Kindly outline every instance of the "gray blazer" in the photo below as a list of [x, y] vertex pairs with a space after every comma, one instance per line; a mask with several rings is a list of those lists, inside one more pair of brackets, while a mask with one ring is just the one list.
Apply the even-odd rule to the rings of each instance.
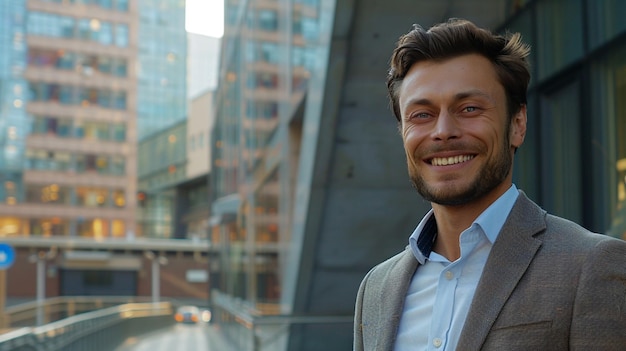
[[[521, 193], [493, 246], [479, 283], [459, 340], [459, 350], [626, 350], [626, 242], [606, 236], [592, 233], [574, 223], [548, 214]], [[355, 313], [354, 351], [386, 351], [393, 350], [404, 301], [410, 281], [419, 265], [408, 247], [404, 251], [373, 268], [362, 281], [357, 297]]]

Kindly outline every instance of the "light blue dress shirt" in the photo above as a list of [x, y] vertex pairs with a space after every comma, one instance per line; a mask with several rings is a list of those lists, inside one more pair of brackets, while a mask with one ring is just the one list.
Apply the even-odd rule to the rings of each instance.
[[431, 250], [436, 238], [436, 224], [432, 210], [426, 214], [409, 239], [411, 250], [420, 264], [412, 280], [407, 293], [394, 350], [399, 351], [432, 350], [455, 350], [478, 283], [492, 246], [498, 235], [519, 194], [518, 190], [513, 184], [505, 193], [476, 218], [470, 227], [462, 232], [459, 239], [461, 251], [460, 258], [453, 262]]

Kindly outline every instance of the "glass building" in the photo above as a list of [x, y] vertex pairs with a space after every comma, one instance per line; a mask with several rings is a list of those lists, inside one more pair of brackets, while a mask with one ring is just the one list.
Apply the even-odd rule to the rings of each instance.
[[77, 236], [98, 238], [123, 236], [134, 228], [136, 157], [134, 149], [136, 92], [136, 35], [131, 29], [136, 27], [136, 8], [126, 0], [102, 1], [77, 1], [29, 0], [4, 2], [0, 4], [2, 60], [0, 64], [0, 144], [0, 234], [5, 235]]
[[138, 39], [138, 65], [137, 120], [139, 140], [153, 133], [157, 132], [185, 119], [187, 115], [187, 34], [185, 30], [185, 0], [138, 0], [139, 18]]
[[394, 117], [388, 107], [385, 77], [394, 42], [416, 22], [426, 28], [442, 20], [442, 16], [467, 18], [494, 31], [518, 31], [532, 47], [527, 136], [515, 158], [514, 183], [549, 212], [568, 218], [594, 231], [626, 239], [626, 141], [626, 59], [626, 24], [619, 19], [626, 6], [617, 0], [471, 0], [456, 2], [398, 0], [377, 4], [358, 1], [353, 8], [335, 0], [294, 1], [290, 0], [225, 1], [225, 26], [213, 136], [211, 190], [212, 207], [211, 240], [221, 253], [212, 276], [214, 315], [236, 350], [343, 350], [351, 348], [353, 306], [359, 282], [371, 267], [404, 248], [410, 234], [430, 207], [412, 190], [406, 174], [405, 156]]

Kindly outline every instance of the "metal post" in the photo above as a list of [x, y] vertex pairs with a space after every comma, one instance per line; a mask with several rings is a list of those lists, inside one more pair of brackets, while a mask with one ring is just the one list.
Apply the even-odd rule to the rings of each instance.
[[152, 300], [154, 303], [159, 302], [160, 298], [160, 266], [159, 261], [156, 257], [152, 259]]
[[39, 257], [36, 262], [36, 273], [37, 285], [36, 296], [37, 308], [36, 325], [39, 326], [43, 325], [44, 320], [43, 316], [44, 308], [43, 304], [45, 299], [45, 258]]
[[8, 328], [7, 317], [5, 312], [6, 298], [6, 269], [0, 269], [0, 311], [1, 315], [0, 316], [0, 329]]

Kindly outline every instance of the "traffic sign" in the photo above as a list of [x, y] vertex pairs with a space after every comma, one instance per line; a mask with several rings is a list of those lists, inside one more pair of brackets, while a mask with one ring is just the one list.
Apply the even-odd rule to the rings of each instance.
[[9, 245], [5, 243], [0, 243], [0, 269], [2, 270], [7, 269], [14, 263], [15, 257], [15, 252], [12, 246]]

